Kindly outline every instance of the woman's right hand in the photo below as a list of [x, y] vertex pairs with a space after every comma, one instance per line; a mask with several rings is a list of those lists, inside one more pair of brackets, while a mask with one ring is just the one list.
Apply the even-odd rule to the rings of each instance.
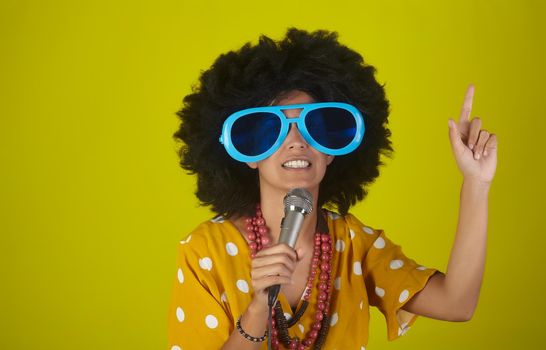
[[281, 285], [288, 284], [292, 284], [292, 275], [295, 269], [297, 261], [297, 255], [294, 249], [283, 243], [265, 247], [261, 251], [257, 253], [251, 264], [251, 282], [254, 292], [254, 297], [251, 303], [260, 310], [267, 310], [268, 304], [268, 292], [267, 288], [277, 284]]
[[[268, 292], [267, 288], [275, 284], [284, 285], [292, 283], [292, 276], [296, 266], [297, 259], [297, 255], [295, 251], [287, 245], [283, 243], [264, 248], [252, 259], [251, 266], [251, 282], [254, 293], [253, 299], [240, 319], [241, 328], [247, 333], [255, 337], [259, 337], [263, 335], [267, 328], [268, 306]], [[241, 335], [236, 328], [221, 349], [249, 349], [256, 350], [260, 348], [260, 343], [250, 342]]]

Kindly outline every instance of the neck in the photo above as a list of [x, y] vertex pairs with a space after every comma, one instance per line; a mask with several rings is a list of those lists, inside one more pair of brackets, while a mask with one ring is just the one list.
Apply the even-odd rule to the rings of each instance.
[[[273, 243], [278, 242], [280, 234], [280, 225], [281, 221], [284, 216], [284, 207], [283, 202], [286, 192], [275, 190], [261, 188], [261, 203], [260, 203], [263, 216], [270, 231], [270, 236]], [[313, 210], [309, 214], [305, 216], [300, 233], [297, 240], [295, 249], [302, 249], [305, 251], [314, 244], [314, 235], [316, 230], [317, 218], [317, 214], [320, 210], [317, 206], [318, 188], [314, 191], [310, 191], [313, 197]]]

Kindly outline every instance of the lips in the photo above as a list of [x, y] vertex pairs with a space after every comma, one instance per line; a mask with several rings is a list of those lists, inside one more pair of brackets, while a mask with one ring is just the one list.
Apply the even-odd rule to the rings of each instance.
[[307, 168], [311, 166], [311, 163], [308, 161], [304, 159], [295, 159], [287, 161], [281, 165], [285, 168], [296, 169], [300, 169]]

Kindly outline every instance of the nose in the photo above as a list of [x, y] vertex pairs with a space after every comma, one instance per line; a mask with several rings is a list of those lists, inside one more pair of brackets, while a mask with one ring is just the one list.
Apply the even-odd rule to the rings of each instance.
[[304, 149], [308, 147], [307, 143], [299, 131], [296, 123], [292, 123], [291, 122], [289, 131], [286, 138], [284, 142], [285, 147], [289, 148], [290, 149]]

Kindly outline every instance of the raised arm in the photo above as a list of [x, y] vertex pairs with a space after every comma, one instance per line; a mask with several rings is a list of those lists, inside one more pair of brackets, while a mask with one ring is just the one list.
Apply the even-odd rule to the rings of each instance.
[[438, 273], [430, 278], [425, 288], [404, 305], [403, 309], [413, 313], [437, 319], [452, 321], [466, 321], [471, 319], [477, 304], [484, 271], [486, 252], [488, 208], [488, 194], [495, 173], [497, 161], [497, 136], [481, 128], [483, 122], [478, 118], [470, 119], [474, 90], [474, 86], [470, 85], [467, 90], [458, 123], [449, 118], [449, 136], [454, 157], [458, 167], [463, 176], [463, 181], [460, 196], [459, 218], [455, 237], [447, 269], [446, 274]]

